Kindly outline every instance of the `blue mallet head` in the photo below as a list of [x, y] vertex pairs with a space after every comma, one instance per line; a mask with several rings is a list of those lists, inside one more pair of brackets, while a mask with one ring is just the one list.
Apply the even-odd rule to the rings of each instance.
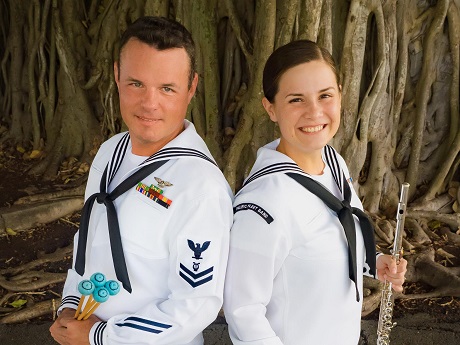
[[100, 287], [104, 286], [105, 282], [106, 282], [106, 278], [105, 278], [104, 274], [100, 273], [94, 273], [90, 278], [90, 279], [94, 284], [96, 287]]
[[107, 301], [110, 295], [108, 290], [104, 287], [96, 287], [96, 288], [93, 293], [93, 298], [96, 302], [101, 303]]
[[86, 296], [91, 294], [94, 291], [95, 287], [94, 283], [92, 281], [88, 280], [82, 280], [78, 285], [78, 289], [81, 294]]
[[110, 280], [106, 282], [104, 286], [108, 291], [110, 295], [114, 295], [118, 294], [120, 290], [120, 286], [118, 282], [114, 280]]

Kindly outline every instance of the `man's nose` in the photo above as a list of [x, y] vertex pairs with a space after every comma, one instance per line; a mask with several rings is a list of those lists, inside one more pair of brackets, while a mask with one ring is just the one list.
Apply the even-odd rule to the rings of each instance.
[[142, 106], [147, 110], [154, 110], [158, 108], [159, 98], [159, 92], [156, 88], [152, 88], [150, 89], [146, 89], [142, 99]]

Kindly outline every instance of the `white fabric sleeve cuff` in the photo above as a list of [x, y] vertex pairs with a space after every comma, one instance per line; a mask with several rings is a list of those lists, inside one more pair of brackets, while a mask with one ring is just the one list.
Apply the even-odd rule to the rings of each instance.
[[96, 322], [92, 327], [89, 334], [89, 341], [91, 345], [100, 345], [107, 344], [106, 340], [107, 338], [107, 333], [105, 332], [107, 324], [106, 322], [100, 321], [101, 322]]

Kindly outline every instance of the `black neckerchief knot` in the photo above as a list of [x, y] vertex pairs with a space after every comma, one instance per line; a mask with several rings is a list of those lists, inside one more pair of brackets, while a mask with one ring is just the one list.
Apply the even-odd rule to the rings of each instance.
[[342, 203], [342, 208], [339, 212], [339, 218], [341, 214], [350, 213], [348, 212], [353, 212], [353, 208], [351, 206], [350, 202], [347, 200], [343, 200]]
[[110, 193], [106, 192], [108, 163], [105, 169], [100, 184], [100, 192], [92, 195], [87, 199], [83, 207], [80, 224], [77, 253], [76, 252], [75, 268], [76, 272], [82, 276], [85, 272], [86, 250], [89, 224], [92, 207], [95, 201], [106, 206], [107, 213], [108, 227], [112, 258], [117, 279], [121, 282], [125, 290], [131, 293], [132, 291], [125, 260], [121, 238], [118, 219], [116, 209], [113, 201], [121, 195], [136, 185], [143, 179], [151, 174], [169, 160], [163, 160], [148, 164], [143, 166], [122, 182]]
[[337, 213], [340, 222], [344, 230], [348, 245], [348, 256], [349, 278], [354, 282], [356, 293], [356, 301], [360, 300], [357, 282], [357, 269], [356, 246], [356, 232], [353, 214], [357, 216], [360, 222], [366, 253], [366, 261], [370, 268], [370, 274], [375, 276], [376, 264], [376, 255], [374, 235], [374, 229], [371, 222], [366, 214], [361, 210], [351, 206], [351, 189], [342, 171], [343, 181], [343, 188], [344, 200], [340, 201], [326, 188], [318, 182], [304, 175], [297, 173], [285, 173], [319, 198], [332, 210]]
[[110, 195], [107, 193], [97, 193], [95, 194], [96, 200], [99, 204], [103, 204], [107, 205], [108, 202], [112, 202], [109, 197]]

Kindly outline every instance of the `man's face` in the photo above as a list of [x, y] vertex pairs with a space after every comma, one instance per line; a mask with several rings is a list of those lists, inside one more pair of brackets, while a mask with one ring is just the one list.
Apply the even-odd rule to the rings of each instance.
[[195, 92], [198, 79], [196, 73], [190, 88], [188, 87], [189, 81], [190, 61], [184, 48], [173, 48], [160, 51], [136, 39], [130, 39], [123, 48], [120, 55], [120, 62], [114, 64], [115, 81], [118, 87], [120, 102], [120, 109], [122, 117], [129, 130], [132, 143], [132, 152], [137, 155], [149, 156], [156, 152], [179, 134], [184, 128], [183, 121], [186, 115], [187, 107]]

